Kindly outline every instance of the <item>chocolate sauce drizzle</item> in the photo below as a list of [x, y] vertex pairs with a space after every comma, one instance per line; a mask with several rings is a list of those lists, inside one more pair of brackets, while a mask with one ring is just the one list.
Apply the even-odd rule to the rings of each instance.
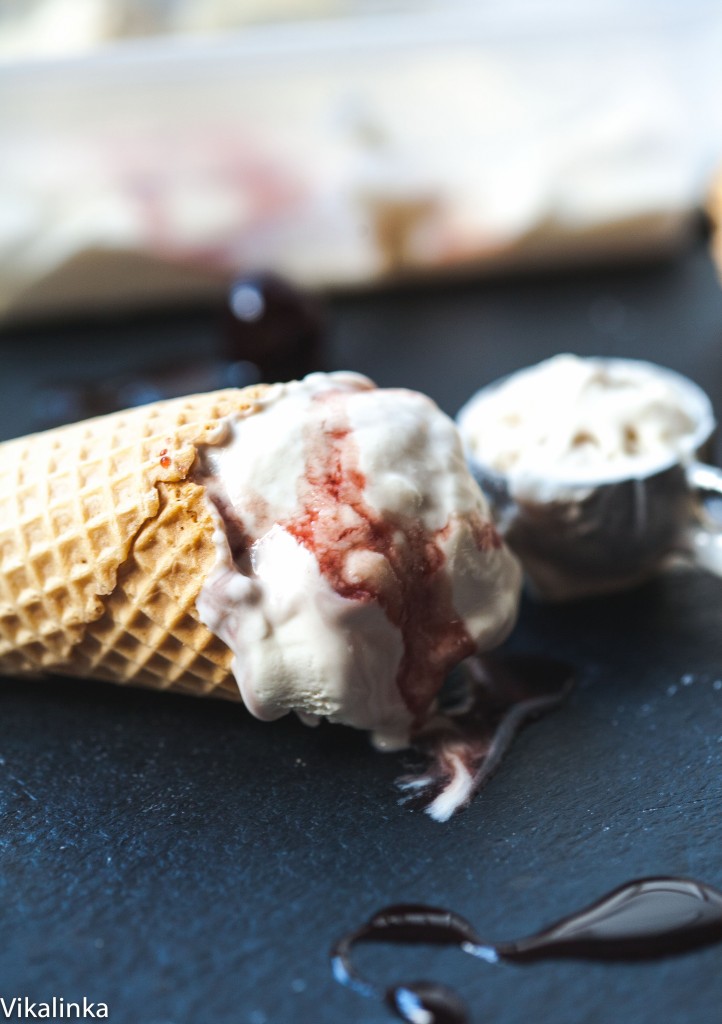
[[568, 663], [541, 656], [507, 654], [468, 657], [449, 677], [442, 692], [438, 713], [427, 720], [412, 738], [413, 744], [428, 760], [427, 768], [418, 774], [404, 776], [396, 782], [404, 794], [402, 802], [412, 800], [422, 806], [430, 816], [439, 821], [447, 820], [455, 811], [467, 805], [474, 794], [486, 784], [497, 769], [520, 729], [530, 721], [557, 707], [570, 692], [574, 681], [574, 670]]
[[443, 985], [426, 981], [398, 984], [384, 991], [359, 974], [350, 960], [353, 949], [358, 943], [426, 944], [454, 947], [487, 963], [511, 962], [525, 964], [546, 959], [569, 958], [596, 960], [648, 960], [681, 953], [722, 940], [722, 893], [706, 884], [689, 879], [670, 877], [641, 878], [621, 886], [591, 905], [526, 938], [492, 945], [483, 941], [469, 922], [450, 910], [422, 905], [397, 904], [380, 910], [363, 925], [340, 939], [330, 951], [334, 978], [363, 996], [383, 999], [399, 1018], [413, 1024], [471, 1024], [468, 1010], [457, 993]]

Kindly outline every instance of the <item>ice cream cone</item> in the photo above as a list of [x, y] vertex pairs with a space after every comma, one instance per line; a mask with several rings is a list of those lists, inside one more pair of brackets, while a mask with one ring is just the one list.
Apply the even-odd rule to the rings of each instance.
[[248, 409], [264, 393], [265, 385], [177, 399], [99, 418], [0, 444], [0, 674], [11, 675], [62, 674], [240, 700], [231, 671], [232, 651], [201, 623], [196, 610], [196, 598], [216, 559], [212, 515], [201, 487], [189, 476], [199, 445], [217, 440], [224, 430], [224, 417]]
[[401, 389], [379, 389], [358, 373], [311, 374], [301, 381], [181, 398], [0, 444], [0, 672], [9, 675], [71, 675], [238, 700], [264, 721], [297, 711], [306, 721], [328, 720], [373, 731], [380, 745], [400, 745], [430, 708], [447, 672], [467, 654], [499, 643], [514, 624], [521, 572], [488, 520], [486, 504], [467, 467], [454, 423], [423, 395]]

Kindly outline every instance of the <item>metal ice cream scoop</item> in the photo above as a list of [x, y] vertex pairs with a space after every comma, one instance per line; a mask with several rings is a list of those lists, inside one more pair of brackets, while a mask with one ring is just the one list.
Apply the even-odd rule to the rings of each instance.
[[[477, 392], [459, 412], [457, 419], [471, 470], [490, 501], [498, 529], [523, 564], [532, 592], [543, 599], [559, 601], [619, 590], [638, 584], [658, 571], [674, 553], [689, 555], [693, 561], [722, 575], [722, 522], [715, 523], [707, 508], [708, 497], [722, 498], [722, 471], [705, 462], [710, 456], [716, 423], [710, 399], [702, 389], [686, 377], [658, 366], [631, 360], [598, 359], [596, 365], [645, 367], [673, 386], [692, 425], [681, 451], [673, 445], [651, 463], [643, 459], [641, 469], [623, 476], [602, 466], [597, 475], [593, 467], [586, 467], [582, 478], [558, 470], [537, 488], [520, 487], [513, 474], [494, 469], [475, 453], [474, 422], [479, 403], [486, 401], [498, 388], [517, 377], [504, 378]], [[555, 395], [552, 400], [563, 403], [564, 395]]]

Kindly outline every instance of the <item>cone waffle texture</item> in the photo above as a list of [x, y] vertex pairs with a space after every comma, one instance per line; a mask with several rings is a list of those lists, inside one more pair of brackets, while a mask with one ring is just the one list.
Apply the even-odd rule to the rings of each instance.
[[216, 559], [213, 518], [202, 487], [189, 477], [199, 445], [221, 440], [227, 417], [250, 410], [264, 392], [265, 386], [181, 398], [96, 419], [0, 444], [0, 673], [7, 675], [66, 674], [239, 700], [239, 693], [231, 672], [232, 652], [197, 619], [196, 598]]

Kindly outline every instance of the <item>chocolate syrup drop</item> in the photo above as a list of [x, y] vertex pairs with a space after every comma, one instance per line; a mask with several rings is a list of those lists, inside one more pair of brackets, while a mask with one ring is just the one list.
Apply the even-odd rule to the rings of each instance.
[[495, 947], [501, 958], [521, 962], [563, 957], [600, 960], [642, 960], [675, 954], [722, 940], [722, 893], [704, 884], [689, 879], [658, 877], [637, 880], [620, 887], [587, 908], [562, 920], [533, 936]]
[[331, 951], [334, 978], [363, 995], [382, 997], [398, 1016], [411, 1024], [469, 1024], [469, 1015], [458, 995], [445, 986], [425, 981], [399, 984], [383, 992], [356, 972], [350, 960], [353, 947], [358, 943], [379, 942], [451, 946], [491, 964], [506, 961], [522, 964], [545, 959], [570, 958], [600, 960], [647, 960], [684, 952], [722, 940], [722, 892], [698, 881], [672, 877], [654, 877], [635, 880], [616, 889], [589, 906], [528, 937], [494, 945], [482, 941], [468, 921], [447, 909], [416, 905], [392, 905], [378, 912], [364, 925], [340, 939]]
[[270, 382], [299, 379], [313, 370], [321, 369], [324, 361], [325, 317], [319, 301], [316, 297], [298, 288], [289, 281], [272, 272], [260, 272], [239, 278], [231, 283], [228, 292], [222, 334], [223, 339], [221, 355], [231, 361], [246, 360], [258, 367], [260, 379]]
[[467, 1024], [469, 1019], [467, 1006], [454, 990], [442, 985], [423, 981], [419, 981], [387, 990], [384, 1000], [397, 1016], [414, 1024]]

